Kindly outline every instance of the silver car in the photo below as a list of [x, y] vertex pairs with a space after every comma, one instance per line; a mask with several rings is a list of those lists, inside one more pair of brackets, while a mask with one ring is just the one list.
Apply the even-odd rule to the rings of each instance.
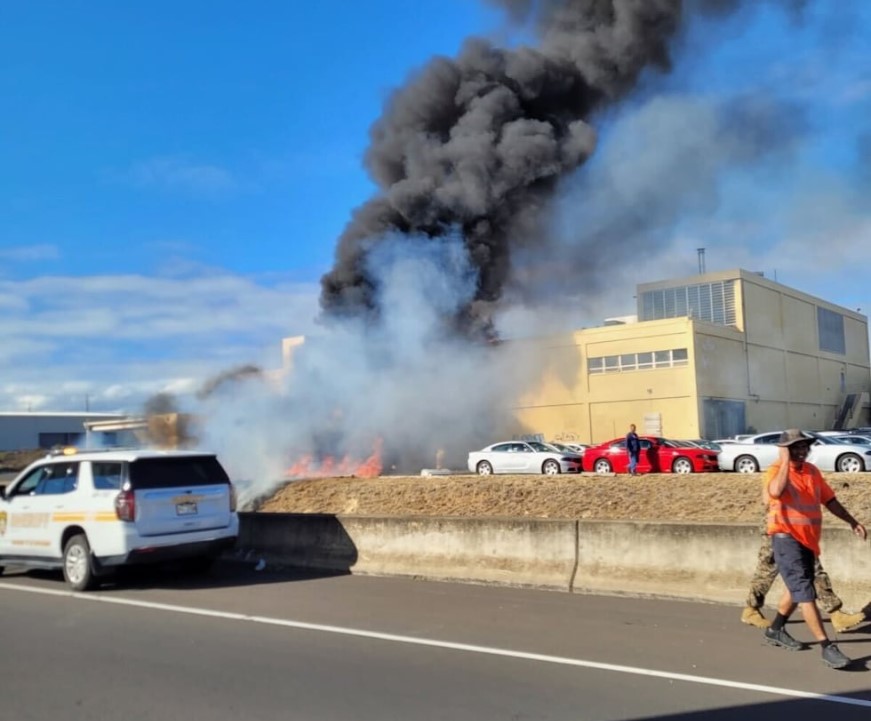
[[[743, 440], [723, 445], [718, 455], [718, 464], [721, 470], [748, 473], [753, 473], [767, 467], [777, 459], [779, 450], [778, 442], [782, 433], [778, 431], [755, 435]], [[808, 433], [814, 440], [807, 460], [817, 466], [820, 470], [855, 473], [871, 469], [871, 446], [858, 445], [838, 442], [829, 437]]]
[[467, 464], [469, 471], [480, 475], [501, 474], [540, 474], [555, 475], [561, 473], [579, 473], [582, 468], [582, 455], [565, 452], [549, 444], [537, 441], [508, 441], [490, 445], [479, 451], [469, 452]]

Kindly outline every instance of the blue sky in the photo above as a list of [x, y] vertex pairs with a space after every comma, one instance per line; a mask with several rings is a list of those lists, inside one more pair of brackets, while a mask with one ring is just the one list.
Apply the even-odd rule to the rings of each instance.
[[[374, 192], [361, 164], [369, 130], [391, 91], [435, 53], [454, 55], [469, 34], [516, 42], [496, 9], [473, 0], [265, 1], [249, 7], [229, 2], [8, 2], [0, 26], [0, 168], [0, 410], [134, 410], [156, 391], [188, 392], [208, 375], [242, 362], [276, 365], [281, 337], [313, 331], [319, 279], [332, 265], [335, 242], [353, 210]], [[670, 77], [651, 77], [639, 94], [597, 120], [601, 146], [591, 162], [567, 183], [554, 213], [568, 226], [620, 207], [614, 192], [631, 204], [680, 176], [682, 159], [712, 152], [704, 183], [694, 179], [648, 232], [655, 245], [643, 267], [617, 268], [611, 290], [588, 302], [583, 312], [603, 316], [631, 312], [634, 283], [693, 273], [697, 266], [695, 247], [707, 246], [707, 270], [747, 267], [850, 308], [871, 309], [865, 277], [871, 264], [871, 53], [871, 4], [811, 2], [800, 22], [768, 2], [742, 17], [694, 22]], [[727, 109], [746, 99], [777, 103], [776, 153], [730, 158], [721, 125], [704, 126], [705, 108]], [[604, 177], [610, 190], [573, 197], [572, 192]], [[688, 136], [695, 142], [674, 153], [670, 140]], [[635, 142], [640, 148], [627, 166], [620, 155]], [[631, 183], [617, 175], [628, 166]]]

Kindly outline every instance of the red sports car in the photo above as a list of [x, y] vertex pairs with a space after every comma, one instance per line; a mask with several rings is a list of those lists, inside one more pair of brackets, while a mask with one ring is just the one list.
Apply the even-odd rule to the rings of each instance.
[[[688, 443], [651, 436], [639, 436], [641, 447], [637, 469], [637, 473], [676, 473], [709, 472], [718, 470], [717, 453], [711, 450], [695, 447]], [[583, 457], [583, 469], [588, 472], [605, 473], [627, 473], [629, 461], [625, 436], [587, 448]]]

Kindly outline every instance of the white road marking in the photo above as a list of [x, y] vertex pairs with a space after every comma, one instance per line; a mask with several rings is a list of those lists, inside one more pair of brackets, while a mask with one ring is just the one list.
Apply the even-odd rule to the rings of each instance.
[[606, 671], [750, 691], [779, 696], [814, 700], [831, 703], [871, 708], [871, 700], [867, 700], [764, 685], [731, 681], [709, 677], [677, 673], [549, 655], [385, 633], [230, 612], [90, 594], [20, 586], [8, 583], [0, 583], [0, 590], [18, 591], [71, 598], [78, 600], [129, 606], [231, 620], [258, 623], [275, 626], [314, 631], [446, 649]]

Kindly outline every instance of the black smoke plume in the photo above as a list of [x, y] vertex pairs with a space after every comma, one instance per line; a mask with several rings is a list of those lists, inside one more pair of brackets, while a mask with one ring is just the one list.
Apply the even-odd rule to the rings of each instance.
[[390, 99], [383, 115], [374, 125], [364, 163], [380, 191], [356, 211], [339, 240], [334, 268], [322, 278], [321, 306], [326, 317], [360, 316], [378, 319], [378, 282], [369, 261], [373, 249], [388, 238], [407, 237], [438, 239], [459, 234], [478, 277], [475, 297], [451, 320], [456, 330], [475, 336], [490, 331], [490, 314], [502, 294], [511, 267], [512, 249], [535, 243], [537, 222], [559, 179], [585, 162], [595, 147], [596, 134], [590, 123], [591, 115], [624, 97], [637, 83], [644, 68], [669, 69], [668, 43], [681, 23], [682, 1], [676, 0], [492, 0], [506, 9], [514, 20], [533, 24], [540, 42], [536, 47], [499, 48], [478, 37], [467, 41], [456, 59], [436, 57]]

